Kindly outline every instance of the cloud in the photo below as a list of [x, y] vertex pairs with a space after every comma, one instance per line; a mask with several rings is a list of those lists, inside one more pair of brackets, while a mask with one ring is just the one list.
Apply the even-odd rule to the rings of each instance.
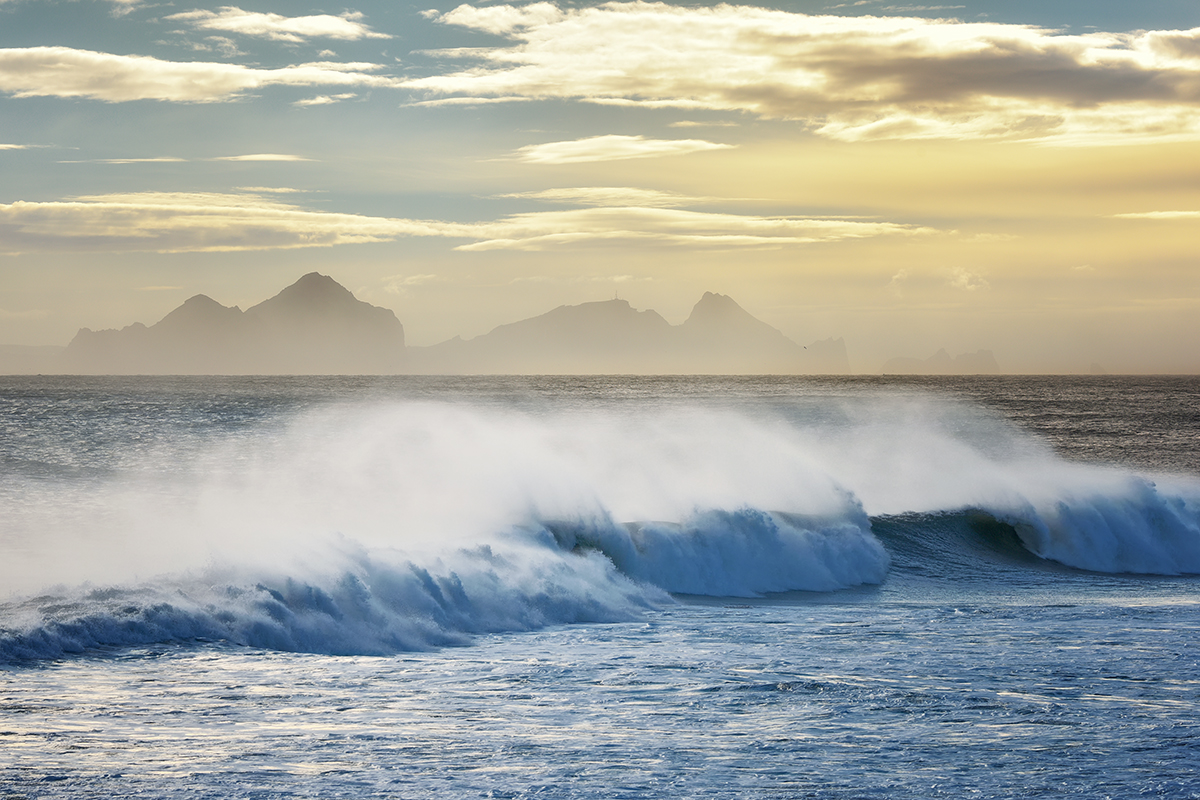
[[107, 164], [124, 164], [147, 163], [166, 163], [185, 162], [188, 160], [183, 158], [170, 156], [160, 156], [158, 157], [130, 158], [96, 159], [76, 160], [66, 160], [60, 161], [57, 163], [66, 164], [92, 163]]
[[518, 214], [491, 221], [467, 223], [391, 218], [308, 210], [261, 194], [173, 193], [148, 192], [77, 197], [65, 201], [0, 203], [0, 240], [9, 252], [58, 250], [184, 252], [283, 249], [393, 241], [405, 237], [435, 237], [468, 240], [456, 250], [537, 250], [576, 245], [593, 245], [613, 242], [705, 248], [775, 247], [883, 236], [915, 236], [933, 233], [930, 229], [887, 222], [736, 215], [650, 207], [602, 207]]
[[112, 13], [116, 16], [124, 16], [143, 4], [143, 0], [108, 0], [113, 6]]
[[85, 97], [111, 102], [142, 100], [161, 100], [181, 102], [214, 102], [235, 100], [250, 91], [270, 86], [395, 86], [397, 82], [391, 78], [368, 74], [381, 68], [376, 64], [320, 62], [297, 65], [276, 69], [258, 69], [239, 65], [207, 62], [170, 62], [146, 56], [126, 56], [60, 47], [0, 48], [0, 91], [19, 97], [51, 96], [62, 97]]
[[416, 274], [414, 275], [396, 275], [385, 277], [384, 291], [393, 294], [406, 295], [411, 287], [419, 286], [443, 281], [440, 275], [432, 274]]
[[707, 202], [711, 202], [713, 198], [702, 198], [655, 190], [626, 187], [580, 187], [550, 189], [533, 192], [513, 193], [499, 195], [504, 198], [529, 199], [553, 202], [600, 206], [673, 207]]
[[737, 127], [738, 123], [730, 121], [708, 121], [686, 120], [681, 120], [669, 123], [668, 127], [680, 128], [699, 127]]
[[373, 31], [360, 21], [364, 16], [359, 12], [347, 12], [338, 16], [328, 15], [316, 15], [297, 17], [285, 17], [280, 14], [245, 11], [239, 8], [226, 6], [216, 12], [205, 10], [196, 10], [170, 15], [164, 18], [171, 21], [186, 22], [201, 30], [219, 31], [294, 43], [300, 43], [312, 38], [327, 38], [352, 41], [368, 38], [392, 38], [388, 35]]
[[237, 187], [237, 191], [240, 192], [255, 194], [283, 194], [308, 193], [310, 190], [285, 187], [262, 187], [249, 186], [245, 187]]
[[647, 107], [746, 112], [765, 118], [798, 120], [823, 137], [851, 141], [874, 139], [1023, 139], [1065, 145], [1200, 138], [1200, 30], [1068, 35], [1035, 26], [922, 18], [817, 16], [746, 6], [687, 7], [645, 2], [609, 2], [597, 6], [561, 9], [546, 2], [521, 7], [464, 5], [432, 17], [440, 23], [506, 37], [510, 44], [441, 51], [443, 56], [471, 62], [460, 70], [406, 80], [405, 86], [424, 95], [429, 101], [572, 99], [587, 102]]
[[403, 235], [441, 235], [442, 231], [416, 222], [343, 214], [310, 211], [257, 194], [181, 193], [146, 192], [77, 197], [66, 201], [38, 203], [20, 202], [0, 206], [0, 240], [19, 250], [44, 249], [181, 252], [284, 249], [354, 243], [389, 241]]
[[357, 93], [344, 93], [336, 95], [322, 95], [310, 98], [295, 101], [293, 105], [304, 107], [335, 104], [344, 100], [351, 99], [357, 97]]
[[935, 11], [959, 10], [967, 7], [963, 5], [947, 5], [925, 6], [900, 6], [893, 5], [881, 7], [879, 10], [891, 13], [925, 13]]
[[514, 154], [520, 160], [527, 163], [558, 164], [618, 160], [676, 155], [702, 151], [731, 148], [731, 145], [710, 142], [702, 140], [669, 140], [647, 139], [643, 136], [613, 135], [602, 135], [579, 140], [553, 142], [519, 148]]
[[1125, 219], [1140, 219], [1163, 220], [1188, 219], [1200, 218], [1200, 211], [1156, 211], [1150, 212], [1127, 213], [1112, 215], [1114, 218]]
[[475, 226], [480, 241], [458, 246], [458, 250], [539, 250], [565, 245], [619, 241], [647, 245], [656, 244], [705, 247], [774, 247], [880, 236], [925, 234], [932, 231], [898, 224], [785, 217], [764, 217], [700, 212], [678, 209], [627, 207], [592, 208], [519, 214]]
[[[249, 154], [245, 155], [214, 157], [200, 160], [207, 161], [263, 162], [305, 162], [314, 160], [300, 156], [287, 154]], [[96, 159], [61, 161], [57, 162], [64, 164], [90, 163], [113, 164], [160, 163], [181, 163], [196, 160], [170, 156], [160, 156], [158, 157]]]
[[260, 153], [258, 154], [250, 154], [230, 156], [215, 157], [207, 160], [216, 161], [247, 162], [306, 162], [313, 161], [313, 159], [291, 154]]
[[982, 277], [969, 271], [964, 268], [956, 268], [952, 270], [948, 283], [953, 287], [965, 291], [974, 291], [980, 289], [990, 289], [990, 284]]
[[17, 150], [26, 149], [29, 147], [26, 145], [8, 144], [0, 143], [0, 151], [11, 150]]
[[208, 36], [203, 43], [195, 42], [190, 45], [194, 51], [206, 52], [216, 51], [228, 58], [232, 58], [245, 55], [245, 52], [241, 50], [233, 40], [222, 36]]

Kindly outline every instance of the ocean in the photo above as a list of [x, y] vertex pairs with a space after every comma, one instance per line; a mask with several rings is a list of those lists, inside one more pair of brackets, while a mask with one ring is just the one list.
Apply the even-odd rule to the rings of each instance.
[[181, 378], [0, 376], [0, 798], [864, 798], [1200, 798], [1200, 377], [409, 377]]

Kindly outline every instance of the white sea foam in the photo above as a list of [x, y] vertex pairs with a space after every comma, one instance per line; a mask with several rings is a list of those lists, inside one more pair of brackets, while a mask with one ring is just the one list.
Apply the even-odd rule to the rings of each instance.
[[472, 634], [576, 621], [624, 619], [669, 600], [667, 592], [737, 597], [789, 590], [827, 591], [886, 579], [889, 556], [871, 532], [869, 515], [982, 508], [1013, 524], [1032, 553], [1076, 567], [1113, 572], [1200, 573], [1199, 487], [1189, 478], [1154, 482], [1126, 471], [1066, 463], [1041, 443], [977, 409], [919, 399], [869, 398], [815, 416], [643, 404], [544, 411], [448, 402], [398, 402], [324, 407], [299, 414], [286, 424], [183, 447], [165, 447], [136, 466], [84, 481], [42, 481], [21, 487], [19, 511], [8, 519], [0, 581], [13, 597], [0, 617], [9, 656], [183, 638], [217, 638], [258, 646], [331, 652], [385, 652], [460, 643]]
[[198, 574], [165, 576], [148, 583], [116, 587], [82, 589], [11, 602], [0, 613], [0, 661], [54, 657], [103, 646], [121, 646], [202, 639], [280, 650], [343, 654], [381, 654], [465, 644], [472, 634], [534, 629], [553, 624], [625, 620], [671, 599], [662, 591], [624, 579], [599, 553], [565, 554], [513, 540], [503, 551], [486, 546], [448, 552], [421, 565], [391, 552], [368, 552], [350, 542], [333, 542], [323, 552], [326, 568], [302, 577], [241, 568], [210, 568]]

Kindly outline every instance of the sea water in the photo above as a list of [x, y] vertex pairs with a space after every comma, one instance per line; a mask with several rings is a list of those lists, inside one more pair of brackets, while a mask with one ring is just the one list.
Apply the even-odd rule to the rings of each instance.
[[557, 798], [1200, 797], [1200, 380], [1193, 378], [8, 378], [0, 382], [0, 790], [13, 797], [552, 797]]

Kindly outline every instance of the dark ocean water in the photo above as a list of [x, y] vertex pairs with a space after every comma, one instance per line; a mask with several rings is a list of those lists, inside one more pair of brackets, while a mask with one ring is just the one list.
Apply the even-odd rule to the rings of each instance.
[[0, 398], [0, 788], [10, 797], [1089, 797], [1199, 797], [1200, 605], [1200, 380], [1188, 377], [772, 378], [1, 378]]

